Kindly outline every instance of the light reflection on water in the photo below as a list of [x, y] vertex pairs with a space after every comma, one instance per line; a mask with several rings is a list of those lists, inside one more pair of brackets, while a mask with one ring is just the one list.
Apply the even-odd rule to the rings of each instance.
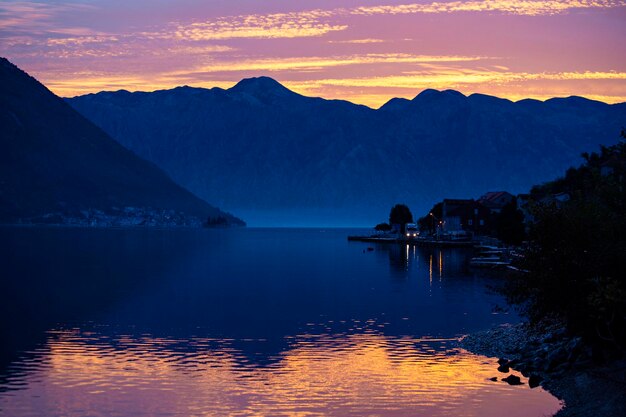
[[[496, 376], [495, 359], [470, 354], [453, 346], [453, 340], [385, 336], [374, 331], [360, 334], [303, 335], [290, 338], [289, 347], [265, 366], [252, 363], [226, 340], [198, 338], [181, 340], [120, 335], [112, 339], [103, 334], [74, 330], [51, 332], [46, 343], [31, 360], [24, 360], [13, 365], [23, 373], [7, 382], [9, 391], [0, 396], [0, 410], [8, 416], [78, 415], [211, 415], [220, 416], [313, 415], [357, 416], [374, 415], [397, 416], [502, 416], [505, 409], [508, 417], [545, 415], [559, 410], [559, 401], [541, 389], [530, 390], [527, 386], [510, 386], [503, 382], [492, 382], [488, 378]], [[264, 340], [247, 340], [254, 345]]]
[[455, 348], [454, 341], [463, 334], [518, 320], [515, 314], [498, 308], [504, 300], [485, 289], [493, 279], [467, 270], [467, 251], [428, 249], [398, 245], [373, 245], [346, 241], [347, 230], [161, 230], [0, 229], [0, 417], [172, 415], [183, 416], [313, 415], [502, 416], [536, 417], [553, 414], [559, 402], [545, 391], [487, 380], [498, 375], [495, 359], [476, 356]]

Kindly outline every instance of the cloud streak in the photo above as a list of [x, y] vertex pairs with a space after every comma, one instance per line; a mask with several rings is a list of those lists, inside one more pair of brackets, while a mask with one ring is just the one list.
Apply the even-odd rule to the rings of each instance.
[[217, 62], [187, 70], [178, 71], [170, 74], [175, 76], [188, 74], [226, 72], [253, 71], [290, 71], [313, 70], [334, 67], [338, 67], [354, 65], [395, 64], [409, 64], [450, 62], [462, 62], [477, 61], [484, 58], [480, 57], [460, 56], [434, 56], [393, 53], [385, 54], [372, 54], [320, 57], [297, 57], [245, 60], [230, 62]]
[[320, 86], [375, 87], [400, 88], [413, 88], [427, 86], [431, 88], [451, 88], [462, 85], [496, 83], [500, 84], [542, 80], [558, 81], [575, 80], [613, 80], [626, 81], [626, 72], [594, 72], [590, 71], [578, 72], [535, 73], [519, 72], [508, 72], [477, 70], [441, 69], [441, 71], [423, 72], [401, 75], [373, 77], [327, 79], [313, 80], [313, 84]]
[[249, 15], [219, 18], [215, 21], [197, 22], [185, 25], [179, 25], [174, 32], [176, 38], [184, 40], [217, 40], [239, 38], [254, 38], [265, 39], [311, 37], [321, 36], [330, 32], [346, 30], [347, 24], [332, 24], [323, 20], [335, 15], [333, 11], [313, 10], [305, 12], [282, 13], [261, 15]]
[[381, 39], [369, 38], [364, 38], [366, 39], [362, 39], [340, 40], [334, 40], [328, 41], [328, 43], [341, 44], [367, 44], [380, 43], [384, 43], [385, 41]]
[[[386, 5], [350, 8], [339, 8], [327, 10], [318, 9], [306, 11], [271, 14], [256, 14], [226, 17], [211, 21], [180, 24], [173, 32], [178, 39], [193, 40], [218, 40], [240, 38], [256, 38], [260, 39], [313, 37], [325, 35], [331, 32], [344, 31], [349, 27], [345, 19], [350, 16], [365, 16], [415, 14], [427, 14], [473, 12], [499, 13], [534, 16], [559, 14], [575, 9], [600, 9], [626, 6], [626, 1], [622, 0], [483, 0], [479, 1], [463, 1], [418, 3], [395, 5]], [[379, 39], [364, 39], [343, 42], [350, 43], [376, 43]]]
[[[135, 38], [158, 39], [171, 39], [183, 41], [206, 41], [236, 39], [275, 39], [317, 37], [347, 30], [350, 24], [350, 16], [365, 16], [475, 12], [498, 13], [535, 16], [560, 14], [575, 9], [602, 9], [626, 6], [626, 0], [475, 0], [468, 1], [434, 2], [355, 7], [351, 8], [318, 9], [281, 13], [226, 16], [203, 21], [173, 23], [159, 30], [150, 32], [137, 32], [126, 34]], [[4, 37], [23, 35], [35, 36], [48, 34], [52, 38], [67, 35], [69, 41], [77, 42], [76, 36], [82, 36], [92, 40], [95, 35], [112, 38], [116, 35], [96, 32], [84, 27], [64, 27], [54, 23], [65, 14], [86, 11], [97, 11], [97, 5], [69, 3], [59, 3], [51, 4], [40, 2], [8, 1], [0, 4], [0, 31], [4, 32]], [[360, 43], [377, 43], [383, 40], [366, 38], [331, 42]]]
[[540, 15], [555, 15], [573, 9], [608, 8], [624, 6], [626, 2], [618, 0], [504, 0], [483, 0], [481, 1], [462, 1], [421, 3], [364, 7], [360, 7], [350, 10], [351, 14], [365, 15], [400, 14], [412, 14], [423, 13], [427, 14], [442, 13], [475, 12], [497, 12], [510, 14], [535, 16]]
[[93, 5], [61, 3], [52, 4], [44, 2], [4, 1], [0, 5], [0, 36], [6, 33], [35, 35], [51, 32], [73, 34], [80, 32], [84, 34], [84, 28], [68, 27], [64, 27], [56, 23], [56, 19], [64, 14], [77, 12], [92, 11], [96, 9]]

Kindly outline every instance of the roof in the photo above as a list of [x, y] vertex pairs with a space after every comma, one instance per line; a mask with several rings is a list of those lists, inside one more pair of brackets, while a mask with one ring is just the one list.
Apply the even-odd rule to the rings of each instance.
[[445, 213], [445, 217], [458, 216], [462, 216], [466, 214], [469, 210], [473, 211], [475, 208], [482, 211], [487, 209], [478, 202], [472, 199], [444, 199], [444, 203], [446, 206]]
[[481, 196], [479, 200], [494, 201], [496, 201], [502, 197], [513, 197], [513, 195], [505, 191], [497, 191], [493, 192], [488, 192]]
[[515, 197], [513, 195], [505, 191], [496, 191], [494, 192], [488, 192], [484, 194], [484, 195], [480, 197], [479, 202], [487, 207], [494, 208], [501, 208]]
[[474, 199], [444, 199], [443, 202], [447, 205], [469, 205], [474, 203]]

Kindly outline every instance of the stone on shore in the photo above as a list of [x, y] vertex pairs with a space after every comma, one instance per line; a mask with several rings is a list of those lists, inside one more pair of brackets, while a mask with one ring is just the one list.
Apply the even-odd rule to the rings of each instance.
[[507, 377], [502, 379], [502, 381], [504, 381], [508, 383], [510, 385], [522, 385], [523, 383], [519, 377], [515, 375], [510, 375]]

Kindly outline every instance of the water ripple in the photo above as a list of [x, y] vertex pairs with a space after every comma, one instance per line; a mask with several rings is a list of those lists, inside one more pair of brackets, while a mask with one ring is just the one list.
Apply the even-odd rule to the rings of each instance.
[[112, 336], [73, 330], [51, 332], [43, 348], [31, 353], [13, 365], [11, 373], [0, 381], [0, 414], [8, 416], [65, 416], [133, 414], [167, 416], [208, 415], [260, 415], [406, 416], [410, 415], [447, 416], [500, 416], [506, 407], [508, 417], [545, 415], [556, 411], [560, 406], [557, 400], [541, 389], [530, 390], [527, 386], [512, 387], [502, 382], [488, 381], [496, 372], [494, 359], [477, 356], [453, 347], [454, 339], [391, 337], [372, 331], [346, 334], [302, 334], [289, 338], [289, 347], [267, 363], [256, 363], [248, 353], [234, 347], [242, 344], [261, 350], [266, 339], [219, 339], [198, 337], [187, 339], [124, 335]]

